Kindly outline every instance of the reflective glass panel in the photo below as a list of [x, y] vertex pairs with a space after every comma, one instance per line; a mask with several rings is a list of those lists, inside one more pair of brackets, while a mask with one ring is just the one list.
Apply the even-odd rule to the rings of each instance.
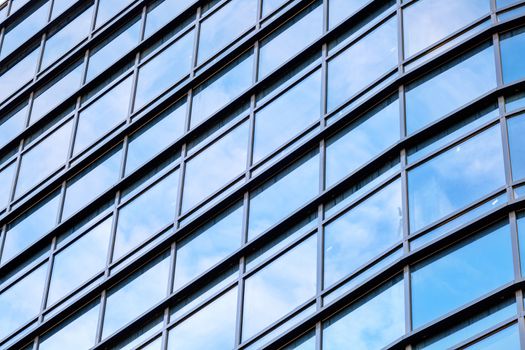
[[372, 259], [401, 240], [402, 236], [402, 216], [401, 181], [397, 180], [373, 195], [335, 220], [331, 222], [325, 227], [324, 262], [325, 274], [325, 286], [329, 286], [364, 265]]
[[317, 2], [295, 17], [289, 22], [261, 42], [261, 46], [259, 54], [259, 71], [260, 77], [263, 77], [291, 58], [322, 34], [322, 21], [323, 15], [322, 6]]
[[521, 28], [502, 35], [500, 43], [501, 55], [503, 70], [503, 79], [504, 83], [509, 83], [516, 80], [523, 79], [525, 76], [525, 67], [523, 64], [523, 58], [525, 54], [525, 28]]
[[329, 24], [330, 28], [331, 28], [338, 24], [343, 20], [348, 17], [352, 15], [367, 3], [371, 0], [329, 0]]
[[499, 126], [495, 126], [457, 145], [420, 165], [408, 172], [408, 181], [410, 220], [411, 232], [414, 232], [474, 202], [505, 184], [505, 179], [500, 129]]
[[326, 153], [326, 182], [327, 188], [340, 180], [368, 162], [399, 140], [400, 136], [400, 130], [399, 103], [396, 97], [395, 101], [387, 100], [376, 108], [351, 124], [345, 129], [327, 140]]
[[62, 13], [71, 6], [74, 2], [74, 0], [54, 0], [53, 2], [52, 19], [56, 18], [56, 17]]
[[248, 123], [244, 122], [217, 141], [209, 146], [187, 162], [184, 184], [182, 210], [186, 211], [225, 185], [236, 176], [241, 174], [246, 167], [248, 139]]
[[49, 290], [47, 305], [52, 305], [57, 301], [67, 294], [71, 292], [96, 273], [101, 271], [106, 266], [107, 252], [112, 222], [112, 218], [110, 217], [91, 229], [81, 237], [61, 251], [55, 257], [53, 263], [53, 268]]
[[103, 331], [103, 338], [111, 334], [146, 311], [167, 296], [169, 264], [170, 259], [168, 255], [164, 254], [139, 270], [133, 275], [123, 282], [114, 288], [108, 291], [108, 296], [106, 302]]
[[2, 263], [4, 263], [22, 251], [48, 231], [55, 226], [59, 200], [59, 195], [55, 193], [44, 200], [19, 218], [8, 225], [5, 241], [2, 254]]
[[510, 147], [510, 151], [512, 167], [512, 171], [513, 179], [517, 180], [525, 178], [525, 141], [523, 137], [525, 134], [525, 115], [518, 116], [508, 119], [508, 130]]
[[396, 66], [398, 62], [397, 45], [397, 17], [393, 17], [336, 56], [328, 62], [328, 110], [332, 110], [344, 102]]
[[171, 107], [166, 110], [154, 120], [142, 128], [134, 134], [130, 136], [130, 140], [128, 146], [128, 152], [126, 162], [126, 173], [129, 173], [164, 149], [182, 136], [184, 129], [184, 125], [186, 117], [186, 105], [184, 102], [182, 105], [178, 104]]
[[525, 275], [525, 212], [522, 212], [518, 214], [518, 221], [517, 219], [518, 229], [519, 245], [520, 257], [521, 271], [522, 275]]
[[23, 154], [18, 177], [16, 191], [17, 196], [24, 193], [49, 175], [65, 162], [68, 154], [69, 142], [71, 135], [72, 122], [69, 121], [47, 136], [40, 142]]
[[98, 301], [91, 304], [69, 319], [64, 322], [47, 334], [43, 335], [38, 348], [41, 350], [78, 349], [87, 349], [92, 347], [95, 343], [96, 332], [99, 313], [99, 306]]
[[178, 171], [175, 171], [151, 187], [120, 209], [116, 234], [113, 260], [117, 259], [129, 250], [153, 235], [162, 228], [174, 220], [175, 216], [175, 206], [177, 190], [177, 186], [179, 178]]
[[224, 70], [220, 72], [202, 85], [196, 88], [193, 98], [191, 125], [193, 127], [203, 121], [250, 86], [252, 82], [252, 71], [253, 67], [252, 54], [244, 55]]
[[98, 5], [98, 9], [96, 21], [96, 27], [99, 27], [111, 18], [121, 11], [129, 4], [133, 2], [133, 0], [100, 0]]
[[190, 70], [194, 35], [192, 30], [181, 38], [150, 60], [139, 69], [139, 74], [137, 84], [137, 89], [135, 105], [135, 109], [141, 107], [182, 78]]
[[4, 71], [0, 77], [0, 102], [32, 79], [34, 74], [40, 50], [37, 48], [30, 52], [24, 57], [6, 71]]
[[207, 18], [201, 23], [199, 43], [198, 61], [202, 62], [220, 50], [255, 24], [257, 8], [257, 0], [232, 0], [224, 6]]
[[0, 187], [0, 208], [4, 208], [8, 204], [10, 197], [12, 184], [15, 168], [15, 164], [14, 162], [8, 166], [0, 171], [0, 184], [3, 184]]
[[87, 107], [80, 112], [79, 116], [74, 148], [74, 153], [76, 154], [85, 149], [104, 134], [108, 132], [125, 119], [128, 113], [129, 105], [131, 94], [132, 78], [128, 77], [103, 95]]
[[300, 205], [304, 204], [315, 196], [319, 191], [319, 158], [317, 153], [308, 155], [252, 193], [250, 197], [250, 205], [248, 233], [250, 238], [254, 238], [297, 209]]
[[313, 235], [251, 276], [245, 280], [245, 288], [242, 335], [243, 340], [248, 339], [272, 323], [283, 317], [315, 295], [316, 290], [317, 240], [316, 235]]
[[403, 280], [397, 279], [388, 283], [340, 313], [323, 323], [323, 350], [344, 349], [350, 344], [356, 349], [382, 349], [403, 335], [405, 331], [404, 296]]
[[169, 0], [160, 0], [162, 1], [157, 1], [148, 7], [145, 30], [145, 37], [149, 36], [155, 32], [167, 23], [191, 4], [195, 2], [195, 0], [181, 0], [177, 1]]
[[516, 350], [521, 349], [518, 328], [517, 324], [514, 324], [489, 336], [472, 345], [465, 348], [469, 350], [492, 350], [507, 349], [509, 350], [514, 349]]
[[198, 230], [190, 236], [182, 240], [177, 246], [174, 286], [176, 290], [211, 267], [225, 258], [230, 254], [240, 247], [241, 241], [243, 210], [242, 206], [236, 205]]
[[424, 79], [408, 86], [406, 94], [406, 106], [407, 130], [409, 134], [435, 121], [481, 95], [496, 87], [496, 78], [493, 47], [489, 46], [478, 49], [461, 58], [441, 67], [432, 74]]
[[13, 110], [7, 113], [4, 117], [0, 119], [0, 147], [4, 146], [5, 144], [17, 135], [23, 130], [25, 126], [28, 109], [26, 104], [22, 104], [24, 105], [18, 106]]
[[267, 15], [268, 14], [287, 1], [288, 0], [262, 0], [263, 4], [262, 8], [262, 12], [263, 16]]
[[273, 151], [294, 136], [319, 119], [321, 111], [321, 72], [317, 71], [265, 106], [257, 112], [255, 116], [254, 147], [253, 163], [255, 163]]
[[120, 168], [122, 152], [120, 145], [118, 147], [90, 166], [67, 183], [62, 218], [67, 218], [72, 214], [76, 212], [101, 194], [118, 180], [120, 176]]
[[235, 340], [235, 334], [237, 299], [237, 288], [233, 288], [198, 311], [170, 330], [168, 336], [168, 350], [181, 350], [190, 349], [194, 350], [217, 349], [230, 349], [234, 348]]
[[6, 336], [29, 321], [39, 313], [44, 289], [44, 285], [47, 269], [47, 265], [42, 265], [36, 269], [19, 281], [0, 294], [0, 339]]
[[414, 266], [411, 271], [412, 303], [412, 321], [415, 329], [493, 290], [514, 278], [510, 232], [508, 225], [501, 225], [489, 229], [429, 259]]
[[459, 30], [477, 19], [490, 12], [490, 1], [482, 0], [457, 0], [450, 2], [427, 0], [420, 0], [403, 9], [403, 17], [405, 56], [409, 57], [434, 43], [435, 43]]

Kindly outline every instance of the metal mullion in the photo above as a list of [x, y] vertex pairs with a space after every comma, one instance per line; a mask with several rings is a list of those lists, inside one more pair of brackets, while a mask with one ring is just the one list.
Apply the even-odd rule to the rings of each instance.
[[125, 124], [127, 125], [131, 124], [131, 116], [135, 107], [135, 101], [137, 92], [138, 80], [139, 70], [140, 56], [140, 52], [136, 52], [135, 61], [130, 78], [131, 76], [131, 90], [129, 93], [131, 94], [128, 107]]
[[[14, 203], [16, 202], [15, 199], [16, 190], [17, 184], [20, 174], [22, 158], [22, 153], [24, 149], [24, 143], [25, 139], [20, 139], [19, 145], [16, 157], [14, 161], [15, 163], [15, 169], [13, 174], [13, 178], [11, 184], [8, 199], [8, 203], [6, 207], [6, 212], [10, 212]], [[3, 221], [5, 220], [0, 220]]]
[[147, 13], [149, 2], [143, 2], [143, 8], [141, 12], [140, 19], [141, 23], [140, 26], [139, 43], [145, 40], [145, 33], [147, 21]]
[[[76, 140], [76, 136], [78, 131], [79, 117], [79, 112], [81, 104], [81, 97], [79, 96], [76, 101], [72, 119], [71, 135], [70, 137], [66, 159], [66, 169], [69, 169], [71, 166], [72, 160], [74, 157], [74, 147]], [[68, 119], [68, 117], [65, 117], [64, 120]], [[57, 123], [63, 125], [65, 123]], [[45, 134], [48, 135], [50, 134]]]
[[163, 321], [163, 325], [160, 337], [161, 337], [161, 350], [167, 350], [168, 346], [168, 330], [169, 318], [170, 314], [169, 312], [169, 308], [166, 308], [164, 312]]
[[183, 220], [184, 216], [182, 213], [182, 209], [184, 196], [186, 170], [187, 158], [188, 158], [187, 153], [187, 143], [184, 143], [181, 147], [181, 156], [179, 164], [179, 171], [178, 188], [175, 208], [174, 219], [173, 221], [175, 226], [175, 230], [179, 228], [182, 220]]
[[113, 210], [111, 215], [112, 219], [109, 244], [108, 245], [108, 249], [105, 267], [104, 272], [104, 278], [108, 278], [113, 258], [113, 254], [115, 243], [116, 237], [116, 233], [118, 222], [118, 213], [119, 215], [118, 205], [120, 198], [121, 192], [117, 191], [114, 197], [115, 197], [113, 206]]
[[47, 310], [47, 305], [53, 270], [54, 260], [55, 256], [55, 252], [57, 241], [56, 235], [52, 240], [48, 258], [46, 263], [48, 264], [47, 269], [46, 277], [44, 283], [43, 294], [42, 296], [40, 310], [38, 318], [38, 322], [41, 323], [44, 319], [44, 315], [46, 308]]
[[[0, 262], [2, 261], [3, 249], [4, 249], [7, 231], [7, 224], [3, 224], [5, 225], [1, 225], [0, 230]], [[0, 285], [0, 289], [2, 289], [1, 287], [1, 283]]]
[[99, 312], [96, 331], [94, 344], [98, 344], [102, 339], [103, 329], [105, 316], [105, 312], [107, 300], [107, 291], [106, 289], [101, 292], [99, 299], [100, 297], [99, 306]]
[[197, 8], [194, 27], [195, 32], [194, 33], [194, 42], [192, 53], [192, 58], [190, 72], [190, 79], [195, 77], [198, 61], [198, 52], [200, 37], [200, 32], [202, 12], [202, 6], [197, 7]]
[[524, 301], [524, 294], [522, 290], [518, 289], [516, 292], [516, 301], [518, 316], [518, 329], [520, 341], [521, 348], [525, 348], [525, 321], [524, 314], [525, 316]]
[[245, 260], [245, 256], [241, 256], [239, 260], [239, 275], [237, 281], [237, 301], [236, 316], [235, 335], [235, 339], [234, 343], [236, 347], [242, 343], [242, 332], [244, 313], [244, 306], [245, 284], [245, 279], [243, 276], [246, 266]]

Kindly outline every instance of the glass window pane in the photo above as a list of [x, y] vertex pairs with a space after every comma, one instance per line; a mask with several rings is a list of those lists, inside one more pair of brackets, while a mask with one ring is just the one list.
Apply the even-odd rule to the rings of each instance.
[[135, 105], [135, 109], [141, 107], [179, 80], [190, 71], [194, 36], [193, 31], [191, 31], [150, 60], [139, 69], [137, 85], [137, 93]]
[[367, 86], [372, 83], [397, 65], [398, 61], [397, 46], [397, 20], [395, 16], [390, 19], [329, 61], [328, 66], [328, 110], [332, 110], [337, 107]]
[[289, 90], [258, 111], [255, 116], [254, 147], [253, 163], [257, 163], [261, 159], [269, 154], [277, 148], [319, 119], [321, 112], [321, 72], [317, 71], [294, 86]]
[[99, 306], [98, 301], [92, 304], [91, 304], [75, 315], [61, 324], [50, 332], [44, 335], [39, 345], [39, 350], [75, 349], [87, 349], [92, 347], [95, 343], [96, 332], [99, 313]]
[[56, 18], [58, 16], [71, 6], [74, 2], [74, 0], [54, 0], [53, 2], [52, 19]]
[[305, 157], [252, 193], [250, 197], [250, 205], [248, 234], [251, 239], [257, 236], [297, 209], [300, 205], [304, 204], [318, 194], [319, 190], [319, 157], [317, 152]]
[[56, 79], [51, 82], [45, 87], [39, 91], [36, 92], [32, 108], [30, 122], [33, 123], [43, 117], [47, 113], [79, 88], [81, 81], [83, 66], [82, 64], [78, 64], [67, 71], [60, 73]]
[[237, 288], [235, 287], [207, 305], [203, 308], [170, 330], [168, 336], [168, 350], [181, 350], [190, 349], [194, 350], [217, 349], [230, 349], [234, 348], [235, 340], [236, 317], [237, 301]]
[[493, 47], [489, 46], [476, 50], [461, 58], [437, 70], [428, 77], [407, 87], [406, 98], [406, 106], [407, 130], [409, 134], [438, 119], [496, 87], [496, 78]]
[[419, 0], [405, 8], [403, 12], [403, 17], [405, 56], [409, 57], [427, 47], [450, 35], [490, 12], [490, 1], [470, 0], [457, 0], [449, 3], [447, 2], [428, 0]]
[[2, 256], [2, 263], [4, 263], [22, 251], [39, 238], [55, 226], [57, 213], [58, 209], [59, 199], [58, 193], [54, 193], [43, 201], [8, 225]]
[[182, 136], [186, 117], [186, 104], [182, 103], [170, 107], [154, 120], [131, 136], [128, 146], [128, 152], [126, 162], [126, 175], [134, 170], [178, 139]]
[[260, 77], [263, 77], [291, 58], [301, 50], [311, 43], [322, 34], [322, 21], [323, 15], [322, 6], [317, 2], [287, 23], [270, 36], [262, 41], [259, 56], [259, 71]]
[[514, 349], [516, 350], [521, 349], [518, 328], [517, 323], [510, 326], [491, 335], [472, 345], [465, 348], [469, 350], [494, 350], [503, 349], [510, 350]]
[[449, 250], [443, 252], [415, 266], [411, 272], [412, 300], [412, 318], [415, 329], [477, 298], [514, 279], [510, 233], [508, 225], [499, 225], [501, 226], [489, 229], [463, 242]]
[[22, 105], [17, 107], [13, 110], [7, 113], [4, 117], [0, 119], [0, 147], [4, 146], [7, 142], [11, 140], [23, 130], [25, 126], [28, 109], [28, 105], [25, 103]]
[[285, 3], [288, 0], [261, 0], [263, 1], [263, 5], [262, 12], [263, 17], [267, 15], [278, 7]]
[[125, 53], [129, 51], [138, 44], [140, 37], [140, 31], [141, 21], [136, 19], [129, 24], [110, 37], [100, 45], [91, 50], [89, 60], [86, 81], [89, 81], [111, 65]]
[[69, 121], [47, 136], [40, 142], [23, 154], [18, 177], [16, 191], [17, 196], [24, 193], [58, 169], [59, 166], [65, 163], [68, 154], [69, 142], [71, 135], [72, 122]]
[[408, 180], [410, 220], [411, 232], [414, 232], [476, 201], [505, 184], [505, 179], [500, 129], [498, 125], [475, 136], [413, 169], [408, 172]]
[[257, 8], [257, 0], [233, 0], [208, 17], [201, 23], [198, 54], [198, 62], [201, 63], [220, 50], [255, 24]]
[[217, 141], [210, 145], [187, 162], [184, 184], [182, 208], [184, 212], [191, 208], [204, 199], [224, 186], [236, 176], [241, 174], [246, 167], [248, 142], [248, 123], [244, 122]]
[[329, 0], [329, 24], [330, 28], [334, 28], [333, 27], [352, 15], [367, 3], [371, 0]]
[[[49, 10], [49, 5], [50, 1], [48, 1], [40, 4], [39, 8], [33, 8], [31, 13], [29, 15], [25, 15], [21, 17], [14, 23], [7, 28], [2, 43], [2, 49], [0, 53], [0, 59], [2, 59], [12, 52], [33, 35], [47, 23], [47, 21]], [[13, 12], [12, 8], [11, 12]]]
[[525, 212], [520, 212], [522, 213], [519, 213], [517, 222], [518, 226], [519, 247], [520, 257], [521, 270], [522, 275], [525, 275]]
[[177, 190], [177, 186], [179, 178], [178, 171], [175, 171], [144, 192], [120, 209], [119, 213], [113, 258], [114, 261], [127, 252], [151, 236], [174, 220], [175, 216], [175, 206]]
[[518, 116], [508, 119], [508, 132], [510, 147], [510, 151], [512, 166], [512, 171], [513, 179], [517, 180], [525, 178], [525, 141], [522, 136], [525, 135], [525, 115]]
[[138, 271], [118, 286], [108, 291], [108, 296], [106, 302], [103, 330], [103, 339], [146, 311], [167, 296], [169, 264], [170, 259], [168, 254], [164, 254]]
[[161, 0], [155, 2], [149, 6], [148, 6], [145, 29], [145, 37], [148, 37], [166, 24], [174, 18], [191, 4], [195, 2], [195, 0], [181, 0], [177, 1], [169, 0]]
[[10, 199], [11, 190], [12, 184], [15, 168], [15, 163], [13, 162], [8, 166], [1, 170], [0, 171], [0, 184], [3, 184], [0, 187], [0, 208], [4, 208], [8, 203]]
[[47, 265], [42, 265], [36, 269], [22, 279], [0, 294], [0, 339], [6, 336], [29, 321], [39, 313], [44, 289], [44, 285], [47, 269]]
[[115, 184], [120, 177], [120, 168], [122, 152], [120, 145], [90, 166], [67, 183], [62, 218], [67, 218], [72, 214], [76, 212], [101, 194], [112, 185]]
[[71, 292], [92, 276], [103, 269], [106, 265], [107, 253], [111, 231], [112, 218], [110, 217], [91, 229], [80, 238], [59, 252], [54, 259], [47, 303], [47, 305], [52, 305], [57, 301], [67, 294]]
[[250, 51], [250, 54], [244, 55], [202, 85], [196, 88], [193, 100], [191, 122], [191, 127], [198, 125], [250, 86], [252, 82], [253, 56]]
[[525, 77], [525, 67], [523, 64], [523, 58], [525, 54], [525, 28], [520, 28], [520, 29], [512, 31], [506, 34], [502, 35], [500, 43], [503, 71], [503, 78], [505, 84]]
[[328, 224], [325, 228], [325, 259], [324, 263], [325, 269], [325, 286], [327, 287], [361, 267], [387, 249], [392, 247], [396, 242], [400, 242], [402, 237], [402, 217], [401, 180], [396, 181], [374, 194], [352, 209]]
[[182, 240], [177, 246], [174, 287], [175, 285], [175, 290], [181, 287], [226, 257], [240, 247], [241, 241], [243, 210], [243, 206], [238, 204], [220, 215], [188, 237]]
[[74, 152], [76, 154], [85, 149], [104, 134], [108, 132], [120, 122], [124, 121], [128, 113], [132, 82], [131, 76], [130, 76], [108, 91], [101, 97], [80, 112], [76, 134]]
[[243, 340], [248, 339], [308, 300], [315, 295], [316, 291], [317, 239], [315, 234], [306, 240], [246, 279], [244, 300], [242, 336]]
[[0, 102], [27, 83], [33, 78], [39, 54], [39, 47], [30, 52], [8, 69], [4, 71], [0, 77]]
[[96, 27], [100, 27], [102, 25], [112, 17], [121, 11], [129, 4], [134, 0], [100, 0], [98, 5], [98, 9], [96, 21]]
[[62, 28], [57, 32], [48, 37], [44, 47], [44, 52], [41, 65], [41, 70], [48, 66], [75, 46], [89, 34], [90, 26], [92, 15], [92, 6], [85, 10], [85, 11], [75, 18], [67, 22], [67, 25]]
[[351, 124], [344, 130], [327, 140], [326, 151], [326, 185], [329, 187], [356, 170], [375, 157], [399, 140], [400, 136], [400, 130], [399, 103], [397, 98], [386, 101], [367, 114]]
[[405, 334], [404, 295], [403, 279], [397, 279], [388, 283], [381, 288], [327, 321], [323, 325], [323, 350], [345, 349], [350, 344], [357, 349], [379, 349], [383, 348]]

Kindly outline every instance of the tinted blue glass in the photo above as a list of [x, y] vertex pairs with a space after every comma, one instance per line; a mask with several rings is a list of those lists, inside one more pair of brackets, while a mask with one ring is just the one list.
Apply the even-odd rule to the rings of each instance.
[[437, 120], [447, 114], [496, 87], [496, 78], [493, 47], [489, 46], [476, 51], [439, 69], [423, 80], [407, 87], [406, 98], [407, 133], [411, 133]]
[[512, 168], [512, 173], [514, 180], [525, 178], [525, 141], [523, 137], [525, 134], [525, 115], [515, 117], [508, 119], [508, 129], [510, 148]]
[[140, 27], [141, 23], [137, 18], [128, 26], [124, 28], [119, 32], [107, 39], [107, 41], [96, 47], [92, 50], [90, 52], [86, 81], [90, 80], [107, 68], [125, 53], [131, 50], [140, 41]]
[[523, 58], [525, 54], [525, 28], [521, 28], [504, 35], [503, 34], [500, 44], [503, 69], [503, 79], [505, 83], [511, 82], [525, 77], [525, 68], [523, 64]]
[[191, 125], [193, 127], [207, 118], [250, 86], [252, 82], [252, 77], [253, 63], [252, 59], [253, 55], [249, 54], [242, 57], [229, 66], [196, 89], [193, 98]]
[[37, 315], [40, 309], [44, 289], [44, 285], [47, 269], [47, 265], [42, 265], [36, 269], [22, 279], [0, 294], [0, 340], [20, 327]]
[[43, 69], [70, 50], [89, 34], [90, 26], [92, 15], [92, 7], [89, 8], [72, 20], [68, 22], [66, 26], [65, 26], [48, 38], [45, 44], [43, 58], [42, 57], [41, 69]]
[[496, 1], [498, 8], [502, 8], [513, 4], [516, 3], [520, 2], [520, 0], [496, 0]]
[[372, 83], [397, 65], [398, 60], [397, 47], [397, 22], [396, 17], [393, 17], [362, 38], [347, 49], [330, 60], [328, 64], [328, 110], [332, 110], [350, 98], [368, 85]]
[[520, 342], [519, 333], [517, 324], [514, 324], [502, 330], [501, 330], [494, 334], [472, 345], [464, 348], [470, 350], [492, 350], [507, 349], [509, 350], [514, 349], [516, 350], [521, 349]]
[[170, 330], [168, 336], [168, 350], [177, 350], [190, 349], [194, 350], [217, 349], [234, 349], [235, 339], [236, 310], [237, 304], [237, 288], [233, 288], [198, 311]]
[[98, 6], [97, 16], [96, 21], [96, 27], [100, 27], [102, 25], [112, 17], [121, 11], [129, 4], [133, 2], [133, 0], [100, 0]]
[[316, 287], [316, 253], [317, 247], [316, 234], [292, 249], [245, 280], [245, 288], [242, 335], [243, 340], [248, 339], [272, 323], [283, 317], [315, 295]]
[[74, 0], [54, 0], [53, 2], [52, 19], [56, 18], [56, 17], [62, 13], [74, 3]]
[[514, 278], [510, 233], [508, 225], [489, 229], [463, 242], [449, 250], [440, 253], [436, 256], [415, 266], [411, 273], [412, 299], [412, 318], [415, 329], [493, 290]]
[[275, 32], [267, 38], [262, 41], [259, 56], [259, 71], [260, 77], [263, 77], [291, 58], [301, 50], [311, 43], [322, 34], [322, 7], [316, 2], [311, 6]]
[[285, 0], [263, 0], [263, 5], [262, 12], [263, 16], [264, 16], [268, 14], [287, 1]]
[[266, 156], [291, 138], [319, 119], [321, 111], [321, 72], [317, 71], [293, 87], [288, 91], [274, 100], [257, 112], [255, 116], [254, 147], [253, 163], [257, 163], [261, 159]]
[[189, 73], [191, 66], [191, 62], [194, 35], [192, 30], [190, 32], [178, 40], [152, 59], [139, 69], [139, 76], [137, 84], [137, 92], [135, 105], [135, 109], [137, 109], [145, 104], [182, 78], [185, 74]]
[[325, 286], [327, 287], [364, 265], [372, 259], [401, 240], [402, 236], [402, 217], [401, 182], [397, 180], [365, 200], [358, 205], [329, 223], [325, 228], [324, 261], [325, 275]]
[[52, 305], [64, 296], [71, 292], [96, 273], [101, 271], [106, 266], [107, 253], [112, 222], [112, 218], [110, 217], [91, 229], [77, 240], [58, 253], [55, 257], [53, 263], [53, 269], [50, 284], [47, 305]]
[[519, 246], [520, 256], [520, 260], [522, 275], [525, 275], [525, 216], [524, 212], [521, 212], [518, 217], [517, 224], [518, 224]]
[[121, 146], [118, 146], [117, 149], [113, 150], [101, 159], [97, 161], [67, 183], [62, 218], [67, 218], [72, 214], [76, 212], [105, 191], [119, 179], [120, 175], [121, 156], [122, 156]]
[[236, 176], [240, 175], [246, 167], [248, 142], [248, 123], [244, 122], [217, 141], [209, 146], [187, 162], [184, 183], [182, 209], [185, 211], [191, 208], [204, 199], [218, 190], [232, 180]]
[[84, 150], [94, 142], [121, 122], [124, 121], [128, 113], [131, 95], [132, 79], [128, 77], [103, 95], [80, 112], [76, 134], [74, 149], [74, 153], [77, 154]]
[[142, 242], [173, 221], [175, 216], [175, 205], [177, 189], [177, 185], [179, 178], [178, 171], [175, 171], [144, 192], [120, 209], [119, 213], [113, 258], [115, 260]]
[[118, 329], [138, 316], [163, 299], [167, 294], [169, 263], [169, 256], [164, 255], [156, 259], [151, 263], [144, 267], [114, 288], [109, 290], [106, 302], [106, 307], [104, 316], [103, 337], [104, 338], [113, 333]]
[[71, 135], [72, 122], [69, 121], [47, 136], [40, 142], [23, 154], [18, 177], [16, 192], [17, 196], [24, 193], [58, 169], [61, 165], [65, 163], [69, 147], [69, 142]]
[[387, 101], [353, 123], [347, 128], [327, 140], [326, 155], [326, 185], [329, 187], [359, 168], [400, 139], [400, 130], [399, 103], [397, 99], [393, 101]]
[[319, 191], [319, 161], [318, 154], [313, 154], [304, 158], [268, 182], [260, 188], [251, 194], [250, 202], [249, 225], [248, 233], [250, 238], [255, 237], [278, 222], [280, 220], [285, 217], [314, 197]]
[[148, 7], [145, 30], [145, 37], [149, 36], [155, 32], [167, 23], [191, 4], [195, 2], [195, 0], [181, 0], [177, 1], [169, 0], [161, 0], [157, 1]]
[[410, 213], [410, 229], [414, 232], [465, 206], [474, 202], [505, 184], [505, 179], [500, 130], [499, 126], [495, 126], [446, 151], [408, 172], [409, 207]]
[[2, 255], [2, 263], [4, 263], [22, 251], [48, 231], [55, 226], [59, 200], [59, 196], [55, 193], [19, 218], [9, 224], [5, 239]]
[[329, 25], [331, 28], [338, 24], [343, 20], [348, 17], [349, 17], [362, 7], [371, 0], [329, 0]]
[[403, 280], [397, 280], [388, 283], [370, 295], [323, 323], [323, 349], [329, 350], [338, 349], [346, 349], [350, 343], [355, 349], [381, 349], [391, 343], [404, 334], [405, 330], [404, 297]]
[[128, 146], [128, 152], [126, 162], [126, 173], [129, 173], [164, 149], [182, 136], [186, 115], [186, 104], [184, 103], [181, 105], [177, 104], [169, 108], [149, 124], [143, 127], [137, 132], [130, 136], [130, 140]]
[[243, 207], [237, 205], [213, 220], [187, 238], [181, 241], [177, 246], [174, 287], [178, 289], [226, 257], [240, 247], [241, 238]]
[[4, 145], [14, 137], [20, 132], [22, 131], [25, 126], [28, 111], [27, 104], [24, 104], [7, 113], [4, 117], [0, 119], [0, 148]]
[[0, 184], [3, 184], [0, 187], [0, 208], [4, 208], [7, 205], [10, 198], [11, 190], [12, 183], [15, 169], [15, 163], [13, 163], [1, 170], [0, 171]]
[[0, 76], [0, 102], [32, 79], [34, 74], [39, 53], [39, 47], [29, 53], [6, 71]]

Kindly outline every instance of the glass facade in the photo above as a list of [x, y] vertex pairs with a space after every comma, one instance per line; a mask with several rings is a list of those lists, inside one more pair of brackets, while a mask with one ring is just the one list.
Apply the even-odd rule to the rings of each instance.
[[206, 349], [523, 349], [525, 336], [525, 1], [511, 0], [0, 0], [0, 349], [147, 349], [151, 350]]

